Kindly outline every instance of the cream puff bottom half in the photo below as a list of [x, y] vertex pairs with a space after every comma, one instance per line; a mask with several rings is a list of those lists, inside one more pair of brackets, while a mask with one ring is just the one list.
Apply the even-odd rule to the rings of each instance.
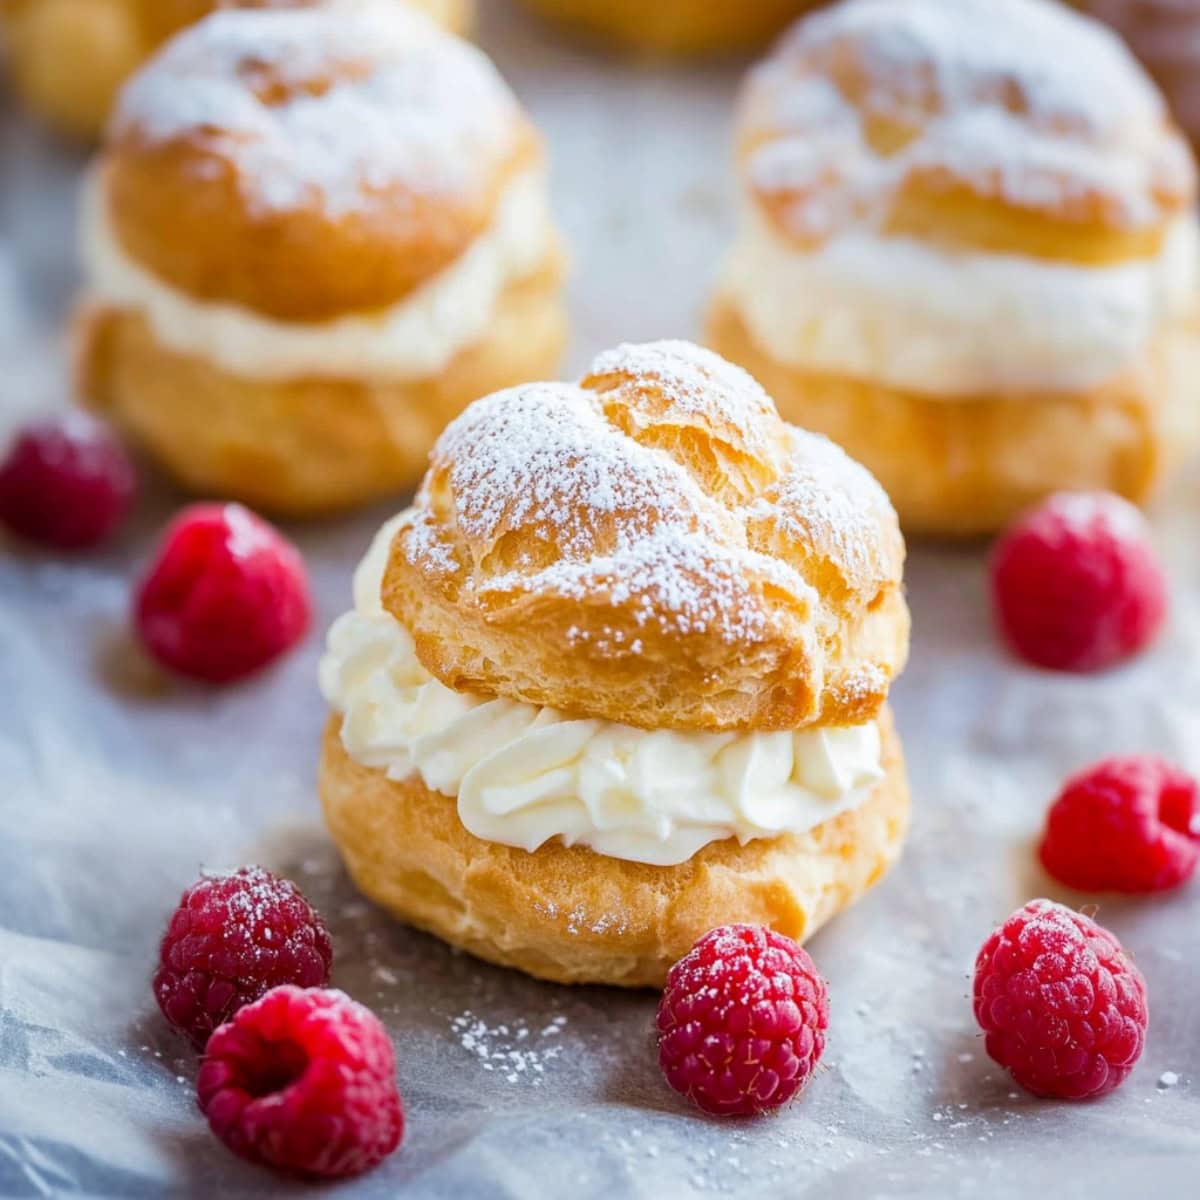
[[1150, 496], [1159, 482], [1200, 444], [1200, 318], [1193, 316], [1165, 324], [1136, 361], [1114, 378], [1089, 390], [1013, 396], [930, 397], [847, 376], [807, 370], [779, 361], [758, 345], [733, 301], [719, 296], [709, 314], [707, 340], [712, 349], [748, 370], [773, 397], [783, 418], [830, 437], [870, 470], [888, 492], [907, 534], [964, 537], [985, 535], [1000, 529], [1017, 513], [1054, 491], [1107, 489], [1140, 503]]
[[479, 840], [462, 826], [454, 799], [429, 790], [417, 777], [394, 783], [381, 771], [361, 766], [346, 755], [336, 716], [326, 727], [318, 786], [327, 824], [360, 891], [396, 917], [478, 957], [552, 982], [661, 987], [669, 969], [710, 928], [733, 922], [764, 924], [801, 941], [877, 882], [898, 856], [908, 827], [910, 802], [901, 749], [889, 709], [880, 718], [885, 776], [863, 804], [803, 834], [739, 843], [732, 839], [712, 843], [678, 866], [658, 867], [599, 855], [588, 848], [548, 843], [533, 852]]
[[642, 0], [525, 0], [526, 6], [549, 19], [573, 26], [586, 35], [655, 53], [672, 54], [702, 54], [749, 47], [764, 43], [801, 13], [816, 6], [821, 0], [656, 0], [650, 4]]
[[417, 380], [306, 378], [282, 381], [239, 377], [202, 358], [175, 351], [160, 343], [141, 314], [125, 309], [98, 307], [85, 312], [78, 323], [77, 388], [83, 402], [106, 415], [149, 450], [188, 489], [236, 499], [280, 514], [302, 516], [331, 512], [394, 493], [414, 484], [426, 469], [428, 452], [445, 425], [473, 400], [496, 390], [532, 379], [554, 377], [565, 345], [567, 322], [561, 294], [564, 260], [557, 249], [536, 274], [510, 286], [501, 294], [486, 336], [458, 353], [440, 374]]

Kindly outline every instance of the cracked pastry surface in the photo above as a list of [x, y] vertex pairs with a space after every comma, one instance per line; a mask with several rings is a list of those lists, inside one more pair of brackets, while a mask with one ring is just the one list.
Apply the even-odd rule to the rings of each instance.
[[1044, 0], [1011, 0], [1011, 4], [850, 1], [799, 22], [746, 83], [739, 111], [738, 166], [743, 192], [743, 226], [724, 268], [710, 310], [708, 341], [766, 384], [786, 417], [831, 434], [876, 473], [891, 495], [907, 529], [938, 533], [985, 533], [1049, 490], [1109, 487], [1143, 499], [1200, 431], [1190, 382], [1197, 348], [1195, 173], [1190, 153], [1148, 77], [1109, 31]]
[[769, 398], [746, 373], [687, 343], [621, 346], [598, 357], [579, 384], [525, 384], [477, 401], [444, 432], [413, 505], [383, 528], [355, 578], [355, 608], [332, 627], [321, 667], [321, 688], [333, 711], [322, 754], [321, 794], [330, 828], [362, 890], [400, 916], [488, 959], [556, 980], [654, 984], [700, 932], [726, 920], [763, 920], [803, 937], [876, 880], [899, 851], [907, 821], [908, 787], [885, 697], [907, 654], [908, 616], [900, 584], [904, 551], [890, 503], [872, 478], [830, 443], [780, 422]]
[[397, 532], [383, 583], [383, 605], [411, 631], [421, 663], [451, 689], [486, 692], [649, 728], [703, 729], [790, 728], [817, 722], [850, 723], [874, 716], [905, 659], [909, 626], [901, 588], [903, 546], [890, 503], [872, 477], [829, 441], [784, 424], [766, 393], [744, 372], [693, 346], [677, 342], [623, 347], [599, 356], [580, 384], [530, 384], [477, 401], [440, 439], [413, 506]]
[[[99, 136], [122, 82], [165, 40], [219, 7], [272, 8], [294, 7], [318, 0], [0, 0], [0, 22], [6, 35], [14, 84], [29, 108], [65, 134], [90, 140]], [[424, 12], [456, 32], [465, 33], [471, 18], [471, 0], [394, 0]]]
[[[274, 12], [230, 11], [212, 15], [172, 41], [126, 88], [86, 193], [82, 242], [88, 278], [79, 328], [78, 380], [84, 400], [111, 413], [189, 485], [292, 513], [316, 512], [356, 503], [415, 482], [436, 432], [470, 400], [487, 391], [554, 368], [566, 333], [561, 291], [565, 257], [549, 216], [541, 141], [494, 68], [479, 51], [389, 0]], [[210, 394], [211, 421], [194, 406]]]

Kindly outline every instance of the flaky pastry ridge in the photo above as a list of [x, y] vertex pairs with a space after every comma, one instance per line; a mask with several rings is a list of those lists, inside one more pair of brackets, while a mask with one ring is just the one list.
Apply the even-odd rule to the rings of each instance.
[[435, 447], [428, 474], [394, 541], [382, 591], [385, 607], [413, 634], [419, 660], [449, 688], [504, 697], [647, 728], [691, 730], [786, 729], [819, 722], [849, 725], [875, 716], [907, 653], [908, 616], [901, 588], [904, 547], [890, 503], [872, 477], [827, 440], [784, 425], [764, 391], [745, 373], [685, 342], [619, 347], [599, 356], [580, 384], [529, 384], [482, 399], [450, 426]]

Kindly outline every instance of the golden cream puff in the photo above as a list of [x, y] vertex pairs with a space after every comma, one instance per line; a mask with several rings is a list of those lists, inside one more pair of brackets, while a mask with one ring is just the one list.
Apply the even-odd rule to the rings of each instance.
[[1194, 145], [1200, 144], [1200, 0], [1070, 0], [1075, 6], [1108, 23], [1121, 33], [1161, 87], [1178, 120]]
[[[167, 38], [217, 8], [269, 8], [294, 7], [320, 0], [0, 0], [0, 20], [7, 40], [13, 84], [29, 108], [63, 133], [89, 139], [99, 136], [122, 82]], [[465, 32], [470, 22], [472, 0], [393, 0], [423, 10], [457, 32]]]
[[393, 914], [483, 958], [553, 981], [654, 986], [700, 934], [727, 921], [763, 923], [802, 939], [871, 886], [899, 854], [910, 807], [902, 758], [886, 699], [907, 655], [909, 623], [901, 583], [904, 548], [893, 509], [875, 480], [828, 440], [784, 424], [766, 393], [744, 372], [688, 343], [664, 342], [602, 353], [579, 384], [531, 383], [478, 400], [444, 432], [413, 505], [382, 529], [355, 577], [355, 607], [332, 626], [319, 674], [332, 714], [323, 744], [319, 789], [329, 828], [359, 888]]
[[286, 513], [307, 514], [353, 505], [416, 484], [437, 434], [468, 402], [491, 390], [554, 371], [565, 340], [563, 253], [549, 216], [541, 140], [491, 64], [478, 50], [392, 2], [369, 3], [274, 12], [228, 11], [212, 15], [173, 39], [123, 90], [107, 141], [85, 193], [82, 242], [88, 282], [79, 320], [78, 383], [82, 399], [122, 425], [189, 487]]
[[694, 55], [741, 49], [763, 44], [800, 14], [828, 0], [740, 0], [736, 4], [706, 0], [662, 0], [648, 4], [641, 0], [524, 0], [527, 6], [545, 17], [600, 40], [657, 54]]
[[997, 529], [1017, 510], [1055, 490], [1108, 488], [1142, 501], [1171, 465], [1196, 444], [1198, 414], [1196, 179], [1192, 156], [1148, 77], [1108, 29], [1046, 0], [907, 0], [850, 0], [799, 22], [749, 79], [740, 103], [738, 161], [744, 196], [742, 227], [716, 289], [708, 323], [709, 344], [750, 371], [772, 393], [784, 417], [829, 435], [869, 468], [887, 489], [907, 531], [971, 536]]

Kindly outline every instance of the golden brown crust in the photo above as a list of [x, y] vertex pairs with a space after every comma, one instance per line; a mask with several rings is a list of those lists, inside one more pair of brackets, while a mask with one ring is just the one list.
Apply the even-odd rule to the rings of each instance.
[[326, 728], [318, 787], [328, 826], [359, 889], [395, 916], [477, 956], [555, 982], [661, 987], [667, 971], [705, 931], [730, 921], [764, 924], [802, 941], [876, 882], [899, 855], [908, 823], [909, 797], [900, 747], [887, 709], [882, 715], [886, 777], [863, 805], [807, 833], [739, 845], [733, 840], [712, 843], [683, 865], [656, 867], [601, 856], [585, 848], [548, 844], [532, 853], [478, 840], [461, 825], [454, 800], [430, 791], [417, 779], [398, 784], [350, 759], [341, 744], [336, 717]]
[[689, 55], [716, 53], [762, 45], [794, 18], [827, 0], [739, 0], [735, 3], [706, 0], [657, 0], [649, 5], [642, 0], [524, 0], [527, 6], [546, 18], [575, 27], [586, 35], [624, 46], [662, 54]]
[[286, 514], [313, 515], [400, 492], [415, 483], [426, 466], [429, 449], [443, 426], [479, 394], [555, 370], [566, 342], [566, 318], [561, 296], [563, 258], [557, 250], [537, 275], [512, 286], [502, 295], [485, 338], [462, 352], [436, 377], [404, 382], [362, 379], [304, 379], [280, 382], [236, 377], [205, 361], [172, 351], [159, 342], [141, 316], [116, 309], [84, 312], [78, 328], [77, 387], [82, 401], [104, 412], [143, 443], [186, 486], [199, 492], [237, 498], [259, 507]]
[[893, 509], [873, 479], [828, 441], [785, 426], [765, 393], [743, 372], [685, 342], [622, 347], [601, 356], [581, 385], [533, 384], [480, 400], [438, 440], [427, 477], [393, 544], [383, 589], [383, 603], [412, 634], [421, 663], [451, 689], [495, 695], [646, 728], [703, 729], [791, 729], [810, 723], [859, 723], [877, 712], [907, 655], [908, 615], [900, 585], [904, 552]]
[[198, 300], [232, 303], [283, 321], [318, 321], [395, 304], [454, 260], [492, 223], [500, 197], [514, 176], [541, 162], [541, 142], [489, 61], [474, 48], [412, 17], [402, 5], [322, 6], [272, 14], [227, 11], [189, 28], [141, 70], [122, 93], [102, 161], [106, 214], [124, 253], [165, 283]]
[[890, 494], [906, 533], [972, 537], [995, 532], [1025, 507], [1058, 490], [1110, 489], [1138, 502], [1146, 500], [1160, 480], [1200, 444], [1200, 414], [1195, 409], [1194, 382], [1200, 369], [1200, 320], [1173, 324], [1159, 333], [1140, 361], [1112, 381], [1085, 392], [1028, 396], [926, 397], [851, 378], [807, 371], [777, 361], [756, 344], [733, 303], [718, 296], [709, 316], [707, 339], [716, 350], [746, 368], [772, 392], [784, 417], [830, 436], [873, 471]]
[[739, 106], [739, 154], [748, 191], [784, 238], [811, 249], [846, 228], [868, 227], [880, 233], [982, 251], [1098, 266], [1158, 253], [1171, 222], [1194, 202], [1197, 181], [1191, 156], [1155, 89], [1131, 55], [1105, 30], [1043, 0], [996, 4], [989, 0], [909, 0], [905, 5], [849, 1], [798, 23], [750, 78]]
[[[162, 41], [215, 8], [218, 0], [0, 0], [0, 18], [5, 28], [13, 83], [28, 107], [61, 132], [71, 136], [91, 140], [99, 137], [121, 84]], [[396, 0], [425, 10], [456, 32], [465, 33], [470, 24], [471, 0]], [[312, 0], [224, 0], [226, 6], [253, 7], [300, 4]]]

